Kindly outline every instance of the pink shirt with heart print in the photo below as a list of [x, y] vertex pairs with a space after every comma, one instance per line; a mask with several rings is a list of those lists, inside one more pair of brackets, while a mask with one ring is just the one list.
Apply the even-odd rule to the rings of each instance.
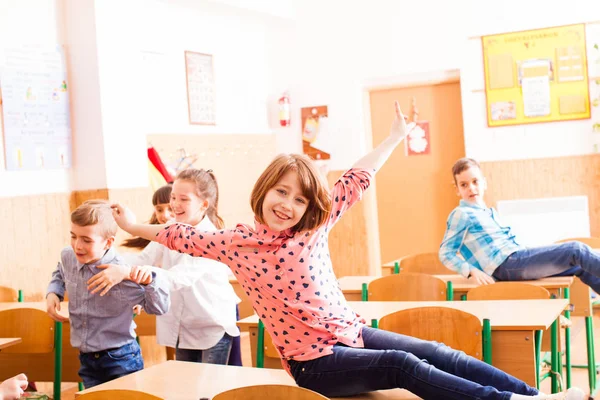
[[350, 169], [338, 180], [332, 190], [332, 210], [327, 222], [314, 231], [295, 233], [291, 231], [277, 232], [271, 230], [266, 225], [256, 222], [254, 228], [240, 223], [235, 229], [210, 232], [204, 232], [183, 224], [174, 224], [157, 234], [157, 241], [172, 249], [195, 256], [211, 258], [228, 265], [252, 302], [256, 314], [260, 317], [284, 360], [306, 361], [332, 353], [333, 344], [340, 343], [353, 347], [363, 347], [361, 331], [365, 321], [349, 307], [340, 289], [332, 267], [328, 245], [328, 235], [332, 227], [353, 204], [361, 199], [363, 192], [368, 188], [374, 171], [359, 169]]

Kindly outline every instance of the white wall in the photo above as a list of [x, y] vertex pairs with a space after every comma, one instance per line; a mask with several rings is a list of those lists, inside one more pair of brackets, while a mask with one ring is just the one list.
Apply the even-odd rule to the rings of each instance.
[[[24, 45], [44, 45], [53, 46], [64, 43], [62, 33], [61, 1], [49, 0], [0, 0], [0, 73], [4, 63], [3, 49], [20, 47]], [[5, 167], [3, 141], [0, 142], [0, 197], [17, 196], [47, 193], [68, 192], [71, 187], [71, 171], [62, 169], [35, 171], [6, 171]]]
[[[600, 133], [592, 133], [593, 121], [600, 122], [600, 111], [598, 107], [592, 108], [592, 119], [489, 128], [487, 124], [486, 105], [484, 87], [483, 57], [480, 36], [484, 35], [541, 28], [600, 20], [600, 2], [594, 0], [568, 1], [568, 8], [563, 1], [521, 1], [511, 0], [504, 3], [502, 7], [495, 8], [493, 16], [488, 12], [484, 2], [473, 3], [473, 12], [482, 17], [470, 21], [468, 36], [472, 38], [466, 41], [466, 53], [461, 66], [461, 82], [466, 155], [485, 161], [552, 157], [587, 154], [596, 151], [594, 145], [600, 143]], [[592, 50], [593, 43], [600, 43], [600, 24], [587, 25], [586, 36], [588, 48], [588, 73], [590, 77], [600, 78], [600, 60], [597, 56], [600, 52]], [[590, 94], [592, 98], [600, 96], [600, 87], [592, 80], [590, 84]], [[518, 14], [512, 11], [519, 9]]]
[[366, 2], [335, 0], [326, 1], [312, 0], [296, 1], [297, 28], [294, 42], [291, 46], [295, 60], [290, 91], [293, 109], [293, 133], [286, 142], [288, 149], [296, 146], [300, 130], [299, 107], [327, 105], [329, 114], [328, 130], [340, 147], [332, 153], [331, 169], [346, 169], [371, 146], [365, 143], [365, 127], [362, 91], [369, 83], [422, 72], [458, 69], [461, 63], [462, 52], [461, 44], [466, 36], [466, 22], [470, 20], [469, 7], [459, 7], [470, 2], [425, 0], [420, 1], [400, 0], [375, 0]]
[[[151, 133], [217, 134], [272, 133], [266, 106], [275, 80], [271, 77], [272, 39], [281, 37], [282, 19], [210, 1], [103, 0], [96, 2], [98, 51], [102, 100], [102, 120], [107, 162], [107, 179], [109, 188], [147, 186], [145, 135]], [[184, 50], [213, 54], [217, 102], [215, 126], [189, 125], [184, 56]], [[135, 30], [131, 25], [135, 18]]]

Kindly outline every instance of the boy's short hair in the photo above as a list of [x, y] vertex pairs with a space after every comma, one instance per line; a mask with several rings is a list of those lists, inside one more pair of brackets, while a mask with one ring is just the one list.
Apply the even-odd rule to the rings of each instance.
[[253, 188], [250, 199], [251, 207], [258, 221], [264, 224], [264, 219], [262, 207], [266, 195], [289, 170], [297, 173], [302, 193], [308, 200], [308, 206], [302, 218], [293, 228], [297, 232], [313, 230], [322, 225], [327, 219], [331, 211], [331, 198], [327, 183], [310, 158], [304, 155], [296, 154], [281, 154], [274, 159], [258, 179]]
[[116, 235], [118, 227], [114, 219], [109, 202], [102, 200], [88, 200], [74, 210], [71, 215], [71, 222], [79, 226], [99, 225], [100, 234], [107, 238]]
[[460, 174], [464, 171], [472, 167], [477, 167], [475, 168], [481, 169], [479, 164], [476, 160], [472, 158], [468, 158], [464, 157], [455, 162], [455, 163], [452, 168], [452, 172], [454, 181], [456, 184], [456, 176]]

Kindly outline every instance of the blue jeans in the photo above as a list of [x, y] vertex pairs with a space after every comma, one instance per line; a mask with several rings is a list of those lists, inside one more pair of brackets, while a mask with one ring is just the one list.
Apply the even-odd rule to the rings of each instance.
[[[227, 364], [228, 365], [238, 366], [242, 366], [241, 349], [241, 340], [240, 336], [236, 336], [238, 337], [233, 337], [231, 350]], [[239, 306], [236, 305], [236, 320], [239, 321]]]
[[196, 349], [183, 349], [179, 348], [179, 341], [177, 342], [176, 355], [176, 361], [183, 361], [227, 365], [232, 345], [232, 337], [225, 333], [221, 340], [216, 345], [211, 348], [202, 350]]
[[535, 396], [538, 391], [519, 380], [490, 365], [441, 344], [364, 326], [362, 332], [365, 348], [353, 348], [338, 344], [333, 347], [333, 354], [308, 361], [289, 361], [291, 373], [298, 385], [320, 393], [328, 397], [338, 397], [349, 396], [372, 391], [396, 388], [404, 388], [426, 400], [449, 399], [453, 400], [476, 399], [495, 399], [508, 400], [513, 393]]
[[144, 364], [140, 349], [138, 344], [135, 340], [119, 348], [87, 353], [79, 353], [80, 364], [79, 375], [82, 379], [85, 389], [89, 388], [132, 373], [144, 369]]
[[509, 256], [493, 273], [493, 277], [500, 281], [509, 281], [532, 280], [553, 276], [577, 276], [596, 292], [600, 292], [600, 255], [592, 251], [590, 247], [578, 242], [567, 242], [567, 243], [535, 248], [530, 248], [517, 251]]

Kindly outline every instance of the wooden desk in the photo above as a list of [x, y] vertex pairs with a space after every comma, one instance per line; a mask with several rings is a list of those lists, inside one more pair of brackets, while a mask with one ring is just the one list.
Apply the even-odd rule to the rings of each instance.
[[[111, 389], [125, 389], [141, 391], [169, 400], [179, 400], [198, 399], [203, 397], [210, 398], [221, 392], [240, 387], [265, 384], [279, 384], [296, 386], [294, 381], [284, 370], [264, 369], [172, 361], [168, 361], [75, 394], [75, 396], [95, 391]], [[371, 393], [367, 395], [355, 396], [350, 399], [354, 400], [411, 400], [419, 398], [404, 390], [397, 389]], [[342, 400], [350, 398], [335, 398]]]
[[0, 350], [11, 346], [14, 345], [21, 343], [22, 339], [20, 338], [0, 338]]
[[243, 288], [240, 284], [235, 277], [230, 277], [229, 281], [233, 288], [237, 296], [241, 299], [241, 303], [238, 304], [240, 319], [245, 318], [254, 314], [254, 312], [251, 301], [247, 296]]
[[[553, 300], [524, 300], [433, 302], [349, 302], [350, 306], [370, 324], [371, 319], [378, 319], [390, 313], [411, 308], [432, 306], [445, 307], [462, 310], [476, 316], [481, 320], [490, 318], [492, 329], [492, 361], [493, 365], [533, 386], [536, 384], [535, 367], [534, 330], [545, 330], [556, 320], [568, 305], [568, 300], [562, 299]], [[255, 366], [258, 317], [254, 315], [238, 322], [240, 329], [250, 331], [252, 359]], [[276, 368], [281, 365], [279, 360], [265, 357], [265, 367]]]
[[[360, 301], [362, 298], [362, 284], [370, 282], [381, 277], [375, 276], [346, 276], [338, 279], [339, 285], [347, 300], [352, 301]], [[558, 298], [562, 297], [560, 290], [565, 288], [569, 288], [573, 283], [574, 277], [566, 276], [564, 277], [552, 277], [531, 281], [522, 281], [522, 282], [544, 287]], [[454, 299], [459, 300], [461, 296], [466, 294], [469, 290], [479, 286], [461, 275], [433, 275], [447, 283], [449, 281], [453, 283]]]

